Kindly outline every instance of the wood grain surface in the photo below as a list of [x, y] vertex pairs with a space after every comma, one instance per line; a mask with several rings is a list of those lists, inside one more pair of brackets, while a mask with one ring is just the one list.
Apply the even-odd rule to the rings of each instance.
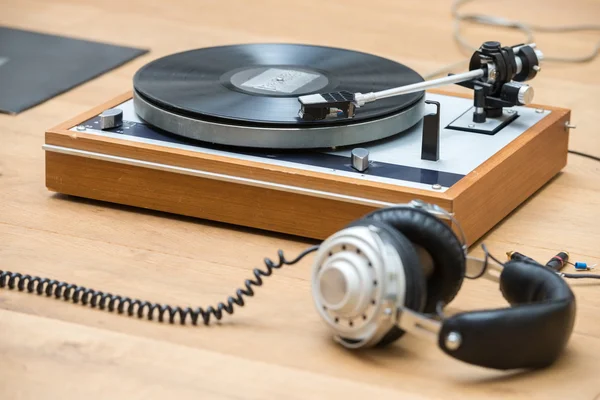
[[[274, 258], [279, 247], [292, 256], [310, 243], [301, 239], [48, 193], [44, 184], [44, 131], [130, 89], [133, 73], [149, 60], [181, 50], [214, 45], [251, 42], [288, 42], [322, 44], [357, 49], [398, 60], [424, 73], [467, 56], [453, 44], [449, 1], [304, 1], [292, 3], [272, 0], [154, 1], [0, 0], [0, 25], [148, 48], [151, 53], [17, 116], [0, 115], [0, 269], [39, 274], [130, 296], [185, 305], [204, 305], [225, 299], [266, 256]], [[600, 399], [600, 283], [572, 281], [579, 308], [574, 333], [563, 357], [549, 369], [531, 372], [500, 372], [473, 367], [451, 359], [430, 344], [410, 336], [386, 349], [350, 352], [335, 346], [313, 308], [310, 296], [310, 260], [276, 272], [242, 310], [209, 328], [160, 325], [15, 292], [0, 291], [0, 399], [61, 398], [143, 399], [154, 398], [284, 398], [471, 399], [494, 398], [527, 399]], [[544, 262], [561, 249], [570, 251], [572, 259], [600, 264], [600, 164], [571, 154], [564, 171], [491, 231], [483, 240], [497, 256], [514, 249]], [[582, 65], [547, 63], [534, 82], [537, 103], [573, 109], [570, 148], [600, 155], [597, 114], [600, 107], [600, 60]], [[544, 24], [599, 23], [600, 3], [596, 0], [558, 0], [502, 1], [483, 0], [464, 9]], [[506, 306], [498, 289], [492, 283], [468, 281], [448, 312]], [[535, 41], [549, 55], [579, 55], [591, 50], [599, 33], [541, 34]], [[466, 25], [463, 30], [473, 45], [492, 38], [513, 44], [523, 41], [517, 33]]]

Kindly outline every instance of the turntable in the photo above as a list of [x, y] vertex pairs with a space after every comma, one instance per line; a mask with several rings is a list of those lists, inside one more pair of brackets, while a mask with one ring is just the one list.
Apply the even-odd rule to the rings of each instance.
[[[532, 44], [503, 47], [498, 42], [486, 42], [474, 53], [467, 72], [429, 81], [402, 64], [373, 55], [335, 48], [290, 44], [252, 44], [207, 48], [175, 54], [151, 62], [136, 72], [132, 90], [46, 132], [46, 184], [49, 190], [65, 194], [321, 239], [375, 208], [417, 200], [436, 204], [460, 223], [469, 244], [474, 242], [560, 171], [566, 164], [570, 110], [530, 104], [534, 88], [524, 83], [536, 76], [543, 54]], [[473, 89], [473, 97], [429, 90], [453, 83]]]

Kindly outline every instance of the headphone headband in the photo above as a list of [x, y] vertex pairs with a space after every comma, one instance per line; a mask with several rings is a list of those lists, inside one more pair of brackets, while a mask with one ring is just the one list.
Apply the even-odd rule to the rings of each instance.
[[[433, 203], [427, 203], [419, 199], [415, 199], [408, 203], [387, 207], [384, 209], [389, 210], [404, 208], [418, 209], [423, 210], [436, 217], [443, 220], [448, 220], [458, 229], [458, 238], [462, 245], [463, 250], [466, 258], [468, 248], [466, 238], [466, 236], [459, 221], [454, 216], [454, 214]], [[365, 216], [367, 218], [371, 215], [379, 211], [374, 211], [374, 212]]]
[[505, 299], [512, 305], [508, 308], [482, 311], [474, 311], [457, 314], [443, 320], [438, 339], [438, 346], [450, 356], [469, 363], [485, 367], [498, 369], [537, 368], [548, 366], [556, 360], [564, 348], [572, 332], [575, 316], [575, 298], [570, 288], [558, 274], [538, 264], [522, 261], [512, 261], [505, 264], [500, 275], [500, 289]]

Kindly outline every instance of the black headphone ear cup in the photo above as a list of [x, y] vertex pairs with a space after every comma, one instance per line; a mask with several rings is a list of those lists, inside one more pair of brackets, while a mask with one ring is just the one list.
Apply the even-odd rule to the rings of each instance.
[[461, 243], [448, 224], [426, 211], [409, 207], [397, 207], [380, 209], [364, 217], [363, 220], [383, 222], [393, 227], [413, 244], [421, 247], [430, 255], [433, 261], [433, 270], [431, 275], [426, 281], [427, 291], [427, 297], [424, 311], [430, 313], [435, 312], [438, 302], [449, 303], [456, 295], [462, 284], [465, 273], [466, 263], [465, 255]]
[[[405, 295], [404, 306], [410, 309], [418, 312], [422, 312], [425, 306], [427, 294], [425, 279], [416, 250], [409, 240], [405, 237], [392, 226], [383, 222], [372, 220], [361, 219], [349, 226], [373, 226], [379, 228], [389, 239], [389, 243], [393, 245], [400, 257], [404, 269], [405, 277]], [[395, 326], [379, 341], [378, 346], [385, 346], [400, 338], [406, 332]]]

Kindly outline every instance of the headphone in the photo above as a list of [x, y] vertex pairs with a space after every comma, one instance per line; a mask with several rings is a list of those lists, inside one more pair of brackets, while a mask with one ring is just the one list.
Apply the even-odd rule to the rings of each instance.
[[[365, 216], [324, 240], [316, 253], [312, 269], [312, 295], [317, 311], [334, 335], [336, 342], [350, 349], [387, 345], [407, 334], [418, 335], [433, 341], [448, 355], [462, 361], [479, 366], [498, 369], [539, 368], [552, 364], [564, 349], [572, 332], [576, 313], [575, 298], [569, 286], [557, 273], [537, 263], [524, 260], [512, 260], [504, 264], [492, 264], [487, 252], [484, 260], [467, 257], [464, 236], [460, 230], [462, 243], [445, 219], [454, 219], [444, 209], [420, 201], [414, 201], [409, 204], [380, 209]], [[449, 316], [443, 316], [443, 307], [455, 297], [467, 275], [467, 269], [481, 269], [479, 275], [498, 282], [503, 296], [511, 306], [506, 308], [464, 312]]]
[[[527, 258], [515, 259], [503, 264], [487, 253], [483, 260], [467, 256], [467, 248], [463, 233], [451, 214], [437, 206], [414, 200], [409, 204], [390, 207], [374, 211], [329, 237], [319, 245], [308, 248], [292, 260], [287, 260], [280, 249], [278, 262], [265, 258], [265, 269], [253, 269], [254, 279], [247, 279], [242, 288], [215, 306], [190, 308], [150, 302], [97, 290], [53, 279], [0, 270], [0, 287], [66, 300], [104, 310], [151, 320], [209, 325], [212, 316], [219, 321], [226, 314], [233, 314], [235, 306], [242, 307], [245, 303], [244, 297], [254, 295], [254, 287], [262, 286], [264, 279], [283, 266], [295, 264], [308, 254], [316, 251], [312, 272], [312, 295], [318, 313], [333, 332], [336, 341], [350, 349], [387, 345], [407, 334], [418, 335], [435, 342], [446, 354], [470, 364], [497, 369], [540, 368], [553, 364], [565, 347], [572, 332], [576, 311], [574, 295], [565, 281], [555, 271]], [[485, 277], [499, 283], [502, 294], [510, 304], [509, 308], [465, 312], [446, 317], [442, 308], [456, 296], [465, 278], [475, 279]], [[448, 223], [443, 220], [450, 220], [458, 228], [460, 240]], [[476, 276], [467, 276], [467, 271], [479, 270]]]

